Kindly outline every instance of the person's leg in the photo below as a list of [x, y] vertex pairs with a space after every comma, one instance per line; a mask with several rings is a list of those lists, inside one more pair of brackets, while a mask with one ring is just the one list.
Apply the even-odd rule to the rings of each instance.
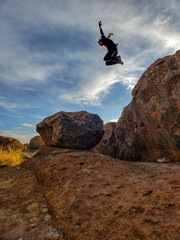
[[118, 59], [117, 54], [119, 52], [115, 51], [108, 51], [104, 58], [104, 61], [106, 61], [106, 65], [112, 65], [118, 63]]
[[105, 61], [107, 62], [105, 63], [107, 66], [117, 64], [117, 63], [122, 65], [124, 64], [121, 59], [121, 56], [120, 55], [118, 56], [117, 57], [118, 51], [110, 52], [109, 50], [108, 53], [105, 55], [104, 60]]
[[117, 64], [117, 61], [113, 60], [109, 60], [105, 62], [106, 67], [107, 66]]
[[119, 52], [115, 51], [108, 51], [104, 58], [104, 61], [113, 60], [117, 60], [117, 53]]

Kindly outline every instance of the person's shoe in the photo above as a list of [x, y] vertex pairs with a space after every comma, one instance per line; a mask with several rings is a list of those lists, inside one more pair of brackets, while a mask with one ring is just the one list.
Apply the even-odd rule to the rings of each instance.
[[122, 57], [118, 56], [118, 63], [122, 65], [124, 64], [121, 60], [121, 58]]

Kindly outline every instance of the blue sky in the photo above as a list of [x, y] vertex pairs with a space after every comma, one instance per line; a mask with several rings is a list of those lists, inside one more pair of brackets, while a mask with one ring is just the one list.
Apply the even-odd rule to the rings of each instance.
[[[125, 0], [36, 0], [0, 0], [0, 128], [0, 135], [14, 137], [26, 144], [36, 133], [36, 125], [46, 117], [60, 111], [86, 111], [97, 114], [106, 122], [119, 118], [124, 107], [128, 105], [131, 100], [131, 90], [147, 67], [153, 63], [156, 59], [173, 54], [180, 48], [180, 0]], [[106, 36], [111, 30], [114, 34], [111, 39], [119, 44], [118, 48], [125, 65], [105, 66], [103, 58], [106, 53], [106, 48], [100, 47], [97, 43], [100, 37], [98, 25], [100, 19], [103, 23], [103, 29]]]

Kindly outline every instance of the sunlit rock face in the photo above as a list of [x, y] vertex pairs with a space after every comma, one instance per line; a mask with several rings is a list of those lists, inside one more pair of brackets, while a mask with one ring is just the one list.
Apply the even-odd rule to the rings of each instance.
[[[125, 107], [121, 116], [116, 125], [114, 132], [114, 142], [115, 148], [114, 156], [120, 159], [138, 161], [157, 161], [157, 159], [163, 159], [166, 161], [180, 161], [180, 51], [177, 51], [176, 54], [159, 59], [148, 68], [141, 77], [132, 92], [132, 102], [126, 107]], [[105, 153], [102, 147], [100, 152]]]

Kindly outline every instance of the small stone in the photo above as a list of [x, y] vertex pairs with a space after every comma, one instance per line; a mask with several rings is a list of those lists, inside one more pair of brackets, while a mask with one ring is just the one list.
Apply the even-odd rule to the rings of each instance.
[[161, 158], [156, 160], [158, 161], [156, 162], [161, 163], [169, 163], [170, 161], [170, 159], [168, 158]]
[[51, 215], [50, 214], [46, 214], [44, 218], [45, 218], [45, 221], [47, 221], [51, 219]]
[[16, 168], [17, 170], [21, 170], [22, 169], [21, 166], [18, 165]]
[[55, 228], [51, 228], [53, 229], [49, 229], [47, 234], [46, 235], [46, 239], [49, 239], [58, 240], [60, 236], [58, 232]]
[[37, 227], [37, 224], [31, 224], [31, 228], [33, 228]]
[[159, 158], [161, 159], [157, 159], [157, 162], [161, 163], [165, 162], [165, 158]]
[[13, 214], [11, 217], [12, 220], [16, 220], [19, 219], [19, 215], [17, 214]]
[[43, 213], [47, 213], [48, 212], [48, 208], [44, 208], [42, 209]]
[[33, 223], [31, 222], [36, 222], [40, 220], [36, 217], [32, 218], [28, 221], [30, 222]]

